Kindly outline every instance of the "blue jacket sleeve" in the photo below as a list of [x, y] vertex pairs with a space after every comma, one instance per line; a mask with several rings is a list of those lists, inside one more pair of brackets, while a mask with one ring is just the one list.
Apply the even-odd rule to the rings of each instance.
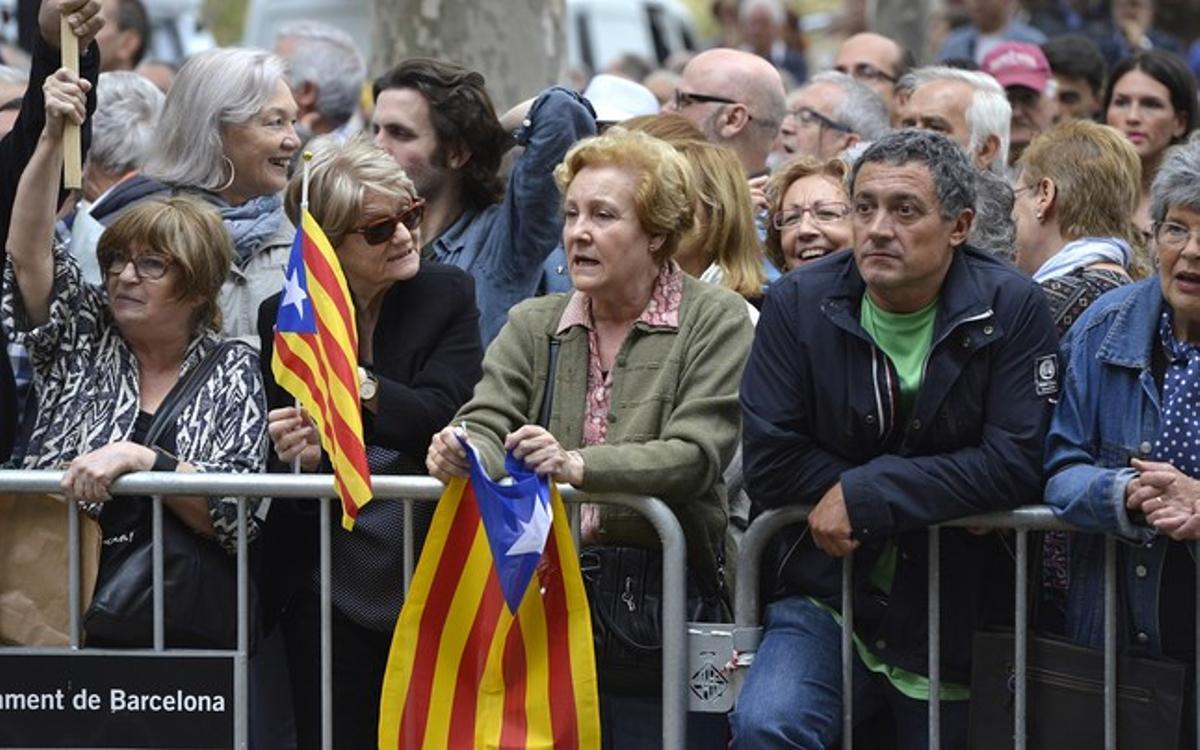
[[[596, 133], [595, 117], [590, 105], [581, 96], [563, 87], [552, 87], [541, 94], [531, 106], [516, 142], [525, 149], [514, 165], [506, 194], [487, 242], [502, 244], [488, 254], [499, 287], [513, 291], [512, 298], [504, 301], [503, 310], [536, 293], [546, 259], [561, 240], [562, 220], [561, 203], [553, 172], [571, 146], [579, 140]], [[485, 320], [484, 340], [491, 342], [505, 320], [497, 315], [494, 320]]]
[[844, 459], [822, 448], [816, 439], [811, 415], [804, 408], [811, 390], [802, 361], [809, 353], [807, 346], [795, 333], [795, 286], [778, 285], [767, 295], [741, 384], [740, 397], [743, 413], [743, 454], [745, 479], [750, 496], [757, 505], [770, 508], [794, 504], [814, 504], [852, 465]]
[[915, 456], [883, 455], [842, 474], [841, 480], [855, 537], [863, 540], [929, 526], [961, 517], [1010, 508], [1038, 499], [1041, 487], [1041, 455], [1051, 411], [1050, 394], [1039, 394], [1034, 375], [1035, 363], [1043, 356], [1058, 354], [1057, 334], [1045, 297], [1039, 289], [1029, 285], [1012, 316], [1005, 323], [1005, 339], [993, 345], [1000, 349], [992, 354], [984, 402], [984, 418], [978, 445], [934, 455]]
[[1155, 534], [1151, 528], [1133, 525], [1125, 508], [1125, 488], [1136, 473], [1131, 467], [1109, 468], [1102, 465], [1098, 433], [1099, 391], [1096, 387], [1088, 388], [1087, 383], [1098, 384], [1100, 363], [1086, 337], [1088, 329], [1077, 321], [1064, 343], [1064, 357], [1067, 361], [1061, 397], [1053, 416], [1047, 437], [1044, 468], [1048, 478], [1043, 498], [1059, 518], [1085, 530], [1116, 533], [1127, 540], [1138, 542], [1148, 540]]

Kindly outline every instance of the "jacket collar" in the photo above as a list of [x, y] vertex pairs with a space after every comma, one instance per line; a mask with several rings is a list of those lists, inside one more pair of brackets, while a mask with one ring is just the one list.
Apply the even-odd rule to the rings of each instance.
[[[446, 262], [448, 258], [462, 249], [467, 231], [481, 212], [471, 208], [466, 208], [455, 221], [436, 238], [426, 243], [422, 251], [423, 259], [430, 259], [440, 262]], [[465, 267], [469, 264], [452, 263], [461, 267]]]
[[1163, 301], [1160, 279], [1156, 275], [1138, 282], [1133, 286], [1133, 290], [1120, 301], [1112, 323], [1099, 348], [1096, 356], [1103, 362], [1117, 366], [1146, 369], [1151, 366], [1153, 348]]
[[[940, 290], [934, 330], [935, 342], [949, 330], [966, 320], [988, 317], [993, 313], [988, 297], [982, 292], [976, 272], [972, 267], [972, 256], [981, 256], [982, 252], [965, 245], [955, 250], [951, 264]], [[822, 308], [833, 311], [839, 309], [852, 317], [856, 324], [862, 297], [866, 292], [866, 284], [860, 275], [851, 250], [842, 260], [843, 266], [830, 292], [822, 303]]]

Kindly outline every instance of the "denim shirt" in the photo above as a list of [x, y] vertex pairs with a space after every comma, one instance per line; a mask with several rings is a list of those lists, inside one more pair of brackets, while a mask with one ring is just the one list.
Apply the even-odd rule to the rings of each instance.
[[[1113, 290], [1099, 298], [1074, 325], [1062, 343], [1066, 367], [1061, 396], [1047, 438], [1045, 500], [1060, 518], [1084, 530], [1115, 534], [1122, 543], [1118, 545], [1119, 586], [1127, 612], [1118, 612], [1118, 622], [1130, 629], [1121, 637], [1156, 654], [1161, 652], [1159, 597], [1161, 576], [1169, 539], [1131, 518], [1125, 507], [1125, 488], [1138, 472], [1130, 467], [1130, 458], [1149, 456], [1161, 426], [1160, 392], [1151, 368], [1163, 301], [1158, 276]], [[1104, 641], [1104, 537], [1098, 534], [1076, 534], [1071, 541], [1071, 584], [1067, 605], [1067, 635], [1081, 643], [1099, 648]]]
[[525, 150], [513, 167], [504, 200], [476, 211], [469, 209], [428, 246], [435, 260], [463, 269], [474, 277], [482, 341], [486, 348], [506, 321], [509, 308], [537, 293], [543, 273], [543, 264], [561, 239], [562, 220], [561, 199], [552, 173], [574, 142], [596, 133], [595, 118], [590, 105], [580, 95], [561, 87], [551, 87], [535, 100], [515, 139]]

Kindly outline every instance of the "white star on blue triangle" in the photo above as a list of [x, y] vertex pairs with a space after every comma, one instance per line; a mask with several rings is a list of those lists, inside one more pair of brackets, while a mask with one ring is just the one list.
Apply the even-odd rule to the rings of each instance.
[[308, 290], [307, 275], [303, 260], [303, 236], [301, 231], [297, 230], [296, 235], [290, 255], [276, 321], [276, 330], [281, 333], [316, 333], [316, 320]]

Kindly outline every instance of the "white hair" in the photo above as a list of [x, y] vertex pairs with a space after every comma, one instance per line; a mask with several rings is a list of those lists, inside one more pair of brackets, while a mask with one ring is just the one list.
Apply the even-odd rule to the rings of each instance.
[[154, 84], [139, 74], [129, 71], [103, 72], [98, 79], [97, 94], [97, 107], [92, 121], [93, 139], [88, 155], [89, 162], [108, 172], [122, 173], [140, 168], [148, 157], [164, 102], [165, 96]]
[[228, 181], [228, 170], [223, 166], [225, 128], [248, 122], [260, 112], [275, 92], [278, 83], [286, 81], [286, 64], [278, 57], [265, 51], [245, 48], [217, 48], [196, 54], [181, 68], [166, 98], [150, 157], [143, 171], [146, 175], [167, 183], [214, 190]]
[[289, 83], [294, 90], [307, 81], [318, 86], [317, 111], [337, 127], [348, 121], [357, 109], [366, 72], [366, 65], [362, 55], [351, 36], [337, 27], [311, 20], [301, 20], [282, 26], [276, 39], [290, 38], [296, 42], [287, 61], [290, 68]]
[[833, 118], [837, 122], [850, 128], [865, 141], [876, 141], [890, 130], [887, 107], [880, 96], [872, 89], [849, 75], [838, 71], [826, 71], [811, 77], [808, 85], [819, 83], [829, 83], [837, 86], [843, 95], [841, 101], [835, 110]]
[[777, 25], [783, 25], [786, 20], [786, 14], [782, 3], [778, 0], [746, 0], [740, 4], [739, 11], [739, 22], [746, 23], [749, 19], [750, 15], [756, 10], [761, 8], [767, 10], [771, 15], [772, 21]]
[[965, 114], [969, 135], [968, 149], [972, 159], [989, 136], [996, 135], [999, 141], [998, 152], [988, 169], [1000, 175], [1006, 174], [1010, 147], [1011, 107], [1004, 89], [995, 78], [985, 73], [941, 66], [927, 66], [910, 71], [896, 84], [899, 88], [914, 92], [925, 85], [938, 81], [950, 81], [966, 83], [973, 91], [972, 101]]

